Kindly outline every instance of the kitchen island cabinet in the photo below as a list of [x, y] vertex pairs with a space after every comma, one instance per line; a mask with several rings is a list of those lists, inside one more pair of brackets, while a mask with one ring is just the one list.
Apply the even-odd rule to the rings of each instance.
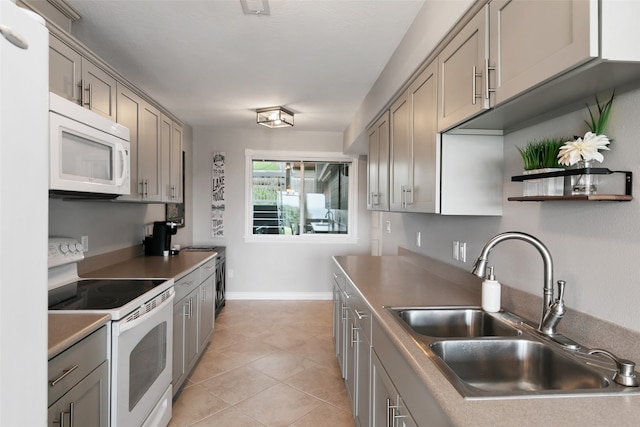
[[[551, 398], [485, 399], [464, 399], [431, 359], [384, 307], [389, 306], [479, 306], [481, 299], [481, 280], [459, 268], [402, 250], [403, 256], [334, 256], [336, 266], [355, 286], [354, 290], [360, 295], [372, 314], [372, 414], [374, 426], [398, 425], [403, 419], [409, 427], [411, 420], [418, 425], [494, 426], [587, 425], [635, 425], [640, 415], [640, 394], [596, 396], [555, 396]], [[394, 425], [385, 423], [385, 415], [394, 415], [386, 410], [386, 399], [390, 400], [390, 406], [401, 406], [399, 415], [411, 415], [404, 418], [397, 418]], [[595, 325], [599, 320], [582, 314], [572, 313], [571, 317], [580, 317], [590, 322], [588, 329], [594, 333], [603, 325]], [[615, 330], [608, 324], [607, 337], [629, 338], [629, 330]]]

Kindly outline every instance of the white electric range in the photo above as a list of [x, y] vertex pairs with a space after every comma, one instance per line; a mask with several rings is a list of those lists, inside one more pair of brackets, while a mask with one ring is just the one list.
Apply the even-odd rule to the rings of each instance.
[[49, 261], [49, 310], [58, 313], [105, 313], [111, 315], [110, 330], [110, 422], [112, 427], [167, 426], [171, 417], [172, 387], [173, 302], [174, 298], [173, 279], [107, 278], [82, 279], [77, 274], [77, 262], [84, 259], [83, 247], [76, 240], [67, 238], [50, 238], [48, 247]]

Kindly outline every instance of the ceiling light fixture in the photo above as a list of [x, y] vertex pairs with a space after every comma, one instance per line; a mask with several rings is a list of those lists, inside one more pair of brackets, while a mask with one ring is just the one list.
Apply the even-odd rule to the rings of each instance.
[[244, 14], [261, 15], [270, 15], [270, 10], [268, 0], [240, 0], [242, 8]]
[[256, 120], [258, 124], [271, 128], [277, 128], [290, 126], [294, 126], [294, 113], [282, 107], [278, 106], [279, 107], [274, 107], [258, 109], [256, 110], [257, 116]]

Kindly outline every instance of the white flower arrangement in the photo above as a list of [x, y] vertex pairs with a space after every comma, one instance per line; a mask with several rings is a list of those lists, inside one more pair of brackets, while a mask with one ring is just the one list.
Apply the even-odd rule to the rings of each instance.
[[572, 141], [565, 142], [558, 154], [559, 163], [566, 166], [573, 165], [580, 161], [588, 161], [595, 160], [602, 163], [604, 156], [598, 151], [603, 150], [610, 150], [608, 146], [610, 142], [609, 138], [605, 135], [597, 135], [591, 132], [587, 132], [583, 138], [578, 138]]

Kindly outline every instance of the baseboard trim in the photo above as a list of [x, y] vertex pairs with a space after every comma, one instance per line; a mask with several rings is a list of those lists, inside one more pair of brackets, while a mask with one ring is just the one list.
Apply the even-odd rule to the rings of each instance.
[[226, 300], [330, 300], [334, 297], [332, 292], [227, 292], [225, 296]]

